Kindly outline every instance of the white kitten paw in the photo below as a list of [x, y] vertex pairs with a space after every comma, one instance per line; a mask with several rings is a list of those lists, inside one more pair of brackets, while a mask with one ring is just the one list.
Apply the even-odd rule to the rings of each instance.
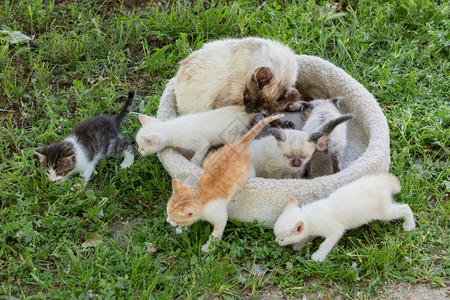
[[327, 255], [323, 255], [322, 253], [315, 252], [312, 256], [311, 258], [313, 258], [311, 259], [317, 262], [321, 262], [325, 260], [326, 256]]
[[120, 166], [122, 169], [130, 167], [134, 162], [134, 155], [129, 153], [126, 153], [122, 162]]
[[130, 161], [126, 161], [124, 160], [120, 165], [121, 169], [124, 169], [130, 167], [133, 163], [133, 161], [129, 162]]
[[415, 224], [414, 222], [410, 223], [406, 223], [406, 221], [403, 225], [404, 232], [405, 231], [410, 231], [414, 229], [415, 229]]
[[77, 189], [81, 188], [81, 183], [75, 183], [70, 189], [71, 191], [75, 191]]
[[208, 241], [208, 242], [204, 244], [201, 248], [201, 251], [204, 253], [208, 253], [211, 249], [212, 251], [212, 247], [210, 247], [210, 241]]

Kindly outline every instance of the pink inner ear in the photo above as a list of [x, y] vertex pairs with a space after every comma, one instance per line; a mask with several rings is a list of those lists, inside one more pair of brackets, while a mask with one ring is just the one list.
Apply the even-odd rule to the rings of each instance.
[[303, 221], [299, 220], [301, 221], [297, 222], [294, 228], [294, 232], [297, 234], [301, 234], [304, 228], [304, 224]]

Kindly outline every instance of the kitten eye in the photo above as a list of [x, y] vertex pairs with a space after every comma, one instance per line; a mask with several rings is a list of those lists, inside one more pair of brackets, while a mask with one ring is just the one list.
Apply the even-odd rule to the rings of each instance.
[[303, 155], [302, 154], [301, 159], [306, 159], [308, 157], [305, 155]]
[[65, 174], [62, 172], [57, 172], [58, 177], [59, 176], [63, 176]]
[[294, 157], [292, 155], [288, 154], [285, 156], [289, 159], [292, 159]]

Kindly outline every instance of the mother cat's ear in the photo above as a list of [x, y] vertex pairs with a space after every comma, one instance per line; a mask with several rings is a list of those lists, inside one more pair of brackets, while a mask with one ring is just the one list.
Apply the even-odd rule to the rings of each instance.
[[141, 114], [140, 113], [138, 117], [141, 124], [144, 125], [156, 122], [160, 122], [155, 118], [147, 115]]
[[252, 78], [257, 84], [260, 90], [262, 87], [270, 82], [273, 77], [273, 75], [269, 68], [265, 67], [260, 67], [254, 71]]

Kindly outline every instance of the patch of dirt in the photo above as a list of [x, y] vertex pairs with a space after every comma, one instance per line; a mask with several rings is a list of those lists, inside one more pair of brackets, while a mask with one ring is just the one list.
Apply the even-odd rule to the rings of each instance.
[[422, 283], [416, 284], [410, 286], [405, 283], [401, 283], [393, 286], [387, 293], [386, 297], [381, 298], [384, 299], [407, 300], [441, 300], [450, 299], [450, 281], [446, 283], [446, 287], [440, 288], [435, 288], [431, 287], [427, 284]]
[[[383, 293], [372, 299], [387, 300], [450, 300], [450, 281], [445, 282], [446, 287], [436, 288], [431, 287], [429, 284], [421, 283], [410, 285], [406, 283], [399, 283], [389, 288]], [[334, 289], [329, 287], [324, 287], [324, 291], [319, 291], [309, 294], [298, 296], [287, 296], [280, 290], [275, 287], [270, 287], [261, 292], [258, 298], [259, 300], [287, 299], [298, 300], [319, 299], [323, 300], [328, 299], [338, 300], [347, 298]], [[292, 289], [301, 289], [302, 287], [294, 288]]]

